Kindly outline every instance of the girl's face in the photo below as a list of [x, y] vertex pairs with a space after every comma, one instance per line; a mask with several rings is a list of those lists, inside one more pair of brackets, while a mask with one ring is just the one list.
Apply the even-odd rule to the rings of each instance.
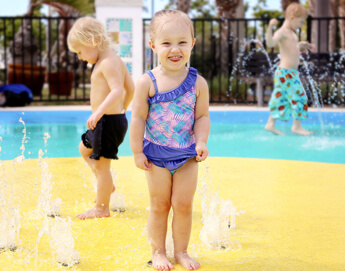
[[74, 46], [75, 53], [77, 54], [79, 60], [87, 61], [89, 63], [93, 65], [94, 64], [97, 62], [99, 55], [99, 50], [95, 47], [91, 47], [85, 46], [81, 44], [78, 44]]
[[167, 22], [163, 22], [158, 25], [157, 33], [154, 41], [150, 41], [149, 43], [154, 53], [156, 53], [158, 57], [162, 67], [169, 70], [175, 70], [184, 69], [185, 65], [189, 60], [191, 53], [191, 51], [195, 43], [195, 39], [191, 36], [191, 31], [187, 23], [181, 18], [177, 18], [171, 20]]

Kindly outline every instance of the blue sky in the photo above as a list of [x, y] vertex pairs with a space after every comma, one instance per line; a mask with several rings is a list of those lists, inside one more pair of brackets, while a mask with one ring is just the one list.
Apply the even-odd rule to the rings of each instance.
[[[28, 8], [29, 0], [0, 0], [0, 16], [13, 16], [20, 15], [24, 14], [27, 10]], [[280, 9], [281, 7], [280, 0], [267, 0], [267, 8], [274, 9]], [[155, 11], [157, 11], [164, 8], [164, 7], [168, 1], [166, 0], [155, 0], [154, 3]], [[256, 4], [258, 0], [244, 0], [244, 2], [249, 2], [249, 5], [252, 6]], [[151, 0], [142, 0], [144, 1], [144, 5], [151, 7]], [[149, 12], [143, 12], [143, 17], [150, 17], [151, 13], [150, 9]], [[250, 14], [252, 12], [248, 12], [247, 17], [251, 17]], [[302, 1], [300, 2], [304, 2], [306, 1]]]

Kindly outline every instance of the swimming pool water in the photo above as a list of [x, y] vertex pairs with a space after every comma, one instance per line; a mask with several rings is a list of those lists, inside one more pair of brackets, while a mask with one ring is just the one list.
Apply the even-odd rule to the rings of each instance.
[[[208, 144], [210, 156], [279, 159], [294, 160], [345, 164], [345, 113], [339, 112], [309, 112], [309, 119], [303, 122], [304, 127], [315, 133], [307, 137], [296, 135], [290, 132], [292, 120], [286, 123], [277, 122], [277, 127], [284, 132], [286, 136], [276, 136], [263, 130], [269, 115], [269, 111], [210, 111], [211, 131]], [[39, 149], [46, 151], [45, 157], [76, 157], [80, 156], [78, 149], [81, 134], [86, 130], [86, 121], [90, 115], [91, 111], [0, 111], [0, 133], [1, 141], [0, 160], [11, 160], [22, 154], [23, 124], [19, 121], [20, 117], [25, 122], [26, 130], [25, 149], [24, 154], [25, 158], [38, 158]], [[129, 142], [129, 132], [119, 150], [119, 156], [132, 156]], [[46, 147], [43, 138], [46, 132], [50, 135]], [[126, 115], [130, 121], [130, 112]]]

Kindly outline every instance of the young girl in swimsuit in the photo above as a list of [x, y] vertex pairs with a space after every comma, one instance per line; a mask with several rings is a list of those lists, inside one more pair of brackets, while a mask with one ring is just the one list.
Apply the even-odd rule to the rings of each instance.
[[169, 10], [164, 10], [155, 14], [151, 22], [150, 39], [149, 43], [153, 51], [158, 57], [160, 64], [155, 68], [142, 76], [136, 86], [134, 97], [130, 129], [130, 140], [136, 166], [146, 171], [146, 175], [150, 197], [150, 209], [148, 219], [148, 236], [152, 249], [152, 266], [158, 270], [170, 270], [174, 268], [167, 256], [165, 243], [167, 230], [167, 222], [170, 209], [173, 208], [173, 216], [172, 227], [174, 247], [174, 255], [177, 262], [187, 269], [194, 270], [199, 268], [200, 264], [188, 255], [187, 250], [191, 232], [193, 198], [197, 187], [198, 169], [198, 161], [204, 161], [208, 155], [208, 150], [206, 145], [210, 129], [209, 108], [209, 96], [208, 87], [205, 79], [198, 75], [196, 69], [186, 67], [190, 57], [195, 42], [193, 26], [189, 17], [184, 12]]

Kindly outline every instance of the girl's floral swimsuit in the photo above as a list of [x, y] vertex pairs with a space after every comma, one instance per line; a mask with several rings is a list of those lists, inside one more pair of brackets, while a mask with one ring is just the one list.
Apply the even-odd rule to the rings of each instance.
[[195, 84], [197, 76], [197, 69], [190, 67], [187, 77], [181, 85], [174, 89], [164, 92], [159, 93], [157, 88], [156, 79], [150, 70], [148, 73], [154, 83], [155, 91], [155, 96], [148, 98], [149, 110], [146, 122], [146, 131], [143, 143], [143, 152], [151, 162], [157, 166], [167, 168], [172, 174], [188, 160], [197, 155], [195, 150], [194, 123], [194, 113], [196, 101], [196, 93]]
[[271, 98], [269, 102], [269, 106], [272, 118], [286, 121], [290, 119], [291, 115], [294, 119], [301, 120], [308, 118], [308, 102], [306, 94], [298, 75], [298, 71], [294, 69], [286, 69], [278, 67], [275, 73], [274, 82], [274, 90], [272, 94]]

